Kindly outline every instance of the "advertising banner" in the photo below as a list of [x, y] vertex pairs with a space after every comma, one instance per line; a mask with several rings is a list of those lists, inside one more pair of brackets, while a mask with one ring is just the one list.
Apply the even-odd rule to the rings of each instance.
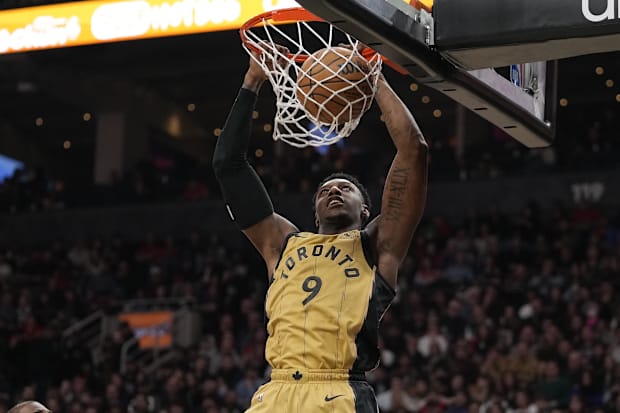
[[290, 0], [137, 0], [111, 1], [93, 0], [15, 9], [0, 12], [0, 54], [13, 53], [64, 47], [182, 35], [236, 29], [253, 16], [271, 10], [290, 7], [298, 7], [297, 2]]
[[169, 311], [161, 311], [159, 312], [142, 312], [124, 313], [119, 315], [119, 320], [127, 322], [133, 330], [136, 337], [139, 338], [139, 344], [141, 349], [160, 348], [166, 348], [172, 346], [172, 331], [173, 313]]

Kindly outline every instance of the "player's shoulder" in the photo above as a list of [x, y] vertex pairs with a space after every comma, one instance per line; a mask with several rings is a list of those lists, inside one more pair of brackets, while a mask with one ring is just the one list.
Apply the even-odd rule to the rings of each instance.
[[363, 235], [362, 230], [351, 230], [338, 234], [338, 239], [357, 239], [362, 237]]
[[296, 247], [307, 243], [311, 243], [316, 241], [316, 237], [321, 235], [315, 233], [303, 231], [296, 231], [288, 234], [284, 243], [284, 248], [289, 247], [287, 248]]

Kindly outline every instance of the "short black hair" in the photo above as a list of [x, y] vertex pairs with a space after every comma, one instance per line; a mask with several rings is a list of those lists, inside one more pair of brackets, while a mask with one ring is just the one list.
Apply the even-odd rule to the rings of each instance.
[[343, 172], [336, 172], [331, 174], [322, 180], [319, 184], [314, 194], [313, 199], [313, 209], [317, 208], [316, 207], [316, 197], [317, 199], [319, 189], [327, 182], [334, 179], [342, 179], [346, 180], [350, 182], [358, 188], [361, 193], [363, 197], [364, 202], [367, 206], [369, 211], [371, 211], [372, 205], [370, 197], [368, 192], [364, 185], [354, 176]]

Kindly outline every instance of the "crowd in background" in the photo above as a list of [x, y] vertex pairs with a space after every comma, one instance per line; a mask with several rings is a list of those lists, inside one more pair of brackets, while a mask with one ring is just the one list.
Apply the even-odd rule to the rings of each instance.
[[[481, 212], [456, 220], [437, 216], [426, 218], [416, 234], [410, 253], [401, 268], [397, 298], [384, 318], [380, 332], [381, 366], [368, 374], [382, 412], [466, 413], [620, 412], [620, 310], [618, 299], [620, 272], [620, 217], [591, 207], [542, 211], [533, 204], [517, 214], [505, 215], [498, 211]], [[262, 262], [247, 241], [236, 247], [212, 234], [195, 234], [179, 240], [149, 234], [143, 242], [131, 243], [118, 238], [29, 248], [11, 247], [0, 251], [0, 413], [15, 401], [34, 398], [44, 401], [56, 413], [230, 413], [243, 411], [255, 390], [269, 373], [263, 355], [265, 336], [262, 303], [268, 282]], [[151, 372], [134, 362], [121, 374], [119, 358], [120, 346], [134, 334], [124, 323], [105, 338], [97, 364], [88, 350], [61, 340], [62, 329], [98, 310], [114, 315], [119, 302], [132, 298], [193, 297], [203, 322], [199, 343], [178, 351], [176, 358]]]
[[[570, 171], [577, 172], [617, 167], [620, 151], [618, 118], [612, 110], [591, 109], [572, 112], [575, 116], [564, 116], [561, 130], [553, 146], [534, 150], [528, 149], [499, 130], [491, 128], [488, 132], [489, 137], [473, 139], [467, 136], [462, 152], [454, 136], [435, 136], [432, 127], [426, 132], [431, 148], [430, 183], [441, 181], [466, 181]], [[195, 201], [220, 198], [219, 189], [209, 163], [200, 163], [165, 147], [150, 153], [148, 157], [121, 175], [115, 174], [109, 186], [78, 183], [52, 176], [43, 169], [18, 170], [14, 176], [0, 183], [0, 213], [33, 212], [42, 210], [152, 202]], [[382, 180], [394, 153], [388, 139], [368, 138], [351, 138], [344, 144], [321, 148], [307, 148], [303, 150], [285, 145], [265, 145], [266, 135], [263, 140], [254, 140], [249, 151], [249, 158], [273, 195], [312, 192], [323, 177], [335, 170], [343, 170], [356, 175], [372, 190], [383, 187]], [[385, 134], [383, 124], [377, 129], [360, 127], [360, 133]], [[73, 177], [84, 175], [73, 173]]]
[[[383, 319], [380, 331], [381, 365], [368, 374], [382, 413], [620, 413], [620, 214], [587, 206], [542, 210], [532, 205], [511, 216], [496, 210], [475, 212], [459, 219], [429, 215], [418, 229], [409, 254], [401, 268], [397, 298]], [[20, 400], [38, 399], [57, 413], [237, 413], [246, 409], [256, 388], [270, 375], [263, 353], [266, 336], [263, 305], [267, 284], [264, 264], [248, 242], [222, 239], [221, 234], [195, 233], [183, 239], [149, 233], [142, 242], [131, 242], [121, 237], [37, 246], [10, 245], [0, 236], [0, 366], [0, 413]], [[620, 157], [620, 118], [612, 105], [560, 108], [560, 128], [556, 142], [550, 147], [531, 151], [493, 127], [480, 136], [466, 136], [462, 148], [452, 132], [439, 136], [428, 127], [431, 184], [440, 181], [471, 181], [539, 174], [588, 171], [617, 168]], [[71, 179], [80, 174], [91, 176], [92, 170], [61, 177], [42, 167], [27, 166], [0, 183], [0, 215], [76, 208], [159, 202], [194, 202], [221, 198], [209, 163], [200, 163], [169, 148], [149, 152], [146, 158], [102, 186]], [[188, 347], [174, 346], [174, 357], [153, 370], [135, 360], [121, 367], [121, 348], [136, 335], [127, 323], [121, 323], [102, 338], [98, 352], [63, 337], [64, 330], [99, 310], [113, 319], [126, 300], [187, 297], [192, 311], [199, 313], [202, 326], [197, 343]], [[311, 193], [324, 176], [337, 169], [357, 175], [374, 194], [379, 191], [393, 153], [387, 139], [373, 139], [386, 128], [366, 131], [365, 139], [351, 138], [341, 145], [305, 150], [253, 141], [248, 157], [272, 194]], [[0, 9], [40, 4], [40, 0], [8, 0], [0, 4]]]

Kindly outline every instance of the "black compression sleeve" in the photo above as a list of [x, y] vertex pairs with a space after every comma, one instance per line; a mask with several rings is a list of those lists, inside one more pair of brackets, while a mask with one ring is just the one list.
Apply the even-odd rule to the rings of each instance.
[[228, 211], [231, 217], [241, 229], [245, 229], [259, 222], [274, 212], [272, 203], [262, 182], [247, 160], [246, 155], [250, 140], [252, 116], [257, 97], [255, 93], [242, 87], [235, 101], [216, 145], [213, 157], [213, 168], [221, 188]]

